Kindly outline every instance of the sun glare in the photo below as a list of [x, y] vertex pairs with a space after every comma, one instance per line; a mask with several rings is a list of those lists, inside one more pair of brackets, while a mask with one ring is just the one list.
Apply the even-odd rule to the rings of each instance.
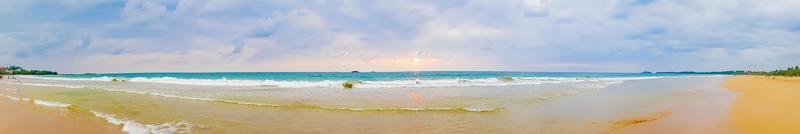
[[412, 59], [412, 63], [415, 64], [419, 64], [422, 60], [419, 58], [416, 57]]

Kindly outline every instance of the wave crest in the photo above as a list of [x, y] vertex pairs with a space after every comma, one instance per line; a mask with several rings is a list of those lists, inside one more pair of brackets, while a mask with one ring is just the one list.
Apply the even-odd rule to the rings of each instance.
[[136, 122], [131, 120], [123, 119], [116, 118], [114, 114], [109, 114], [93, 111], [89, 111], [97, 117], [104, 119], [108, 122], [115, 125], [123, 126], [122, 131], [129, 134], [176, 134], [191, 133], [192, 125], [188, 123], [184, 122], [169, 122], [156, 125], [150, 124], [144, 124]]
[[[482, 86], [497, 86], [520, 85], [551, 84], [574, 82], [618, 82], [630, 80], [664, 78], [662, 77], [641, 77], [619, 78], [570, 78], [548, 77], [504, 77], [500, 78], [454, 79], [434, 79], [412, 80], [391, 80], [369, 81], [361, 81], [354, 87], [359, 88], [410, 88], [433, 87], [459, 87]], [[333, 88], [343, 88], [342, 85], [347, 80], [299, 81], [263, 80], [252, 80], [220, 79], [183, 79], [171, 77], [146, 78], [141, 77], [127, 79], [130, 82], [155, 83], [204, 86], [251, 86], [270, 87], [293, 88], [310, 88], [314, 87]], [[125, 79], [125, 78], [100, 77], [90, 78], [73, 78], [51, 77], [43, 77], [29, 76], [30, 78], [54, 80], [87, 81], [99, 81], [110, 82], [115, 79]], [[75, 89], [80, 87], [71, 87]]]

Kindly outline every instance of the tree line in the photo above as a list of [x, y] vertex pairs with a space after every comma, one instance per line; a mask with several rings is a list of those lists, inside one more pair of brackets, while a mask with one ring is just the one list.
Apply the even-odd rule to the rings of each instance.
[[790, 67], [784, 70], [765, 71], [758, 72], [754, 71], [750, 71], [740, 74], [753, 75], [757, 75], [776, 76], [783, 76], [796, 77], [800, 77], [800, 66], [796, 66], [794, 67]]
[[41, 70], [28, 70], [18, 66], [10, 66], [6, 69], [8, 70], [0, 70], [0, 74], [4, 74], [23, 75], [57, 75], [58, 73], [53, 71]]
[[766, 75], [779, 76], [800, 76], [800, 66], [796, 66], [794, 67], [789, 67], [788, 69], [784, 70], [778, 70], [767, 72], [766, 71]]

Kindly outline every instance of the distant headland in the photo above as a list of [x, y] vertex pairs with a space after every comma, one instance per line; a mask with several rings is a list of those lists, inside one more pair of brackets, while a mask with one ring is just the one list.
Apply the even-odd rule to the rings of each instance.
[[798, 77], [800, 77], [800, 66], [796, 66], [794, 67], [790, 67], [785, 70], [762, 71], [728, 71], [706, 72], [685, 71], [679, 72], [655, 72], [645, 71], [641, 73], [645, 74], [651, 74], [655, 73], [662, 74], [710, 74], [731, 75], [756, 75], [777, 76]]
[[58, 73], [53, 71], [41, 70], [31, 70], [25, 69], [21, 67], [17, 66], [7, 66], [9, 67], [0, 66], [0, 75], [57, 75]]

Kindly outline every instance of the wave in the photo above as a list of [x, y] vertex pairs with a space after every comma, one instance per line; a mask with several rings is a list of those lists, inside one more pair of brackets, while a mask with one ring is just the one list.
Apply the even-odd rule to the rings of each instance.
[[[168, 94], [145, 92], [125, 90], [107, 88], [91, 87], [94, 89], [104, 90], [108, 91], [117, 92], [121, 92], [135, 94], [151, 95], [169, 98], [174, 98], [187, 100], [204, 101], [226, 103], [233, 104], [255, 106], [273, 107], [280, 108], [299, 108], [316, 109], [325, 110], [348, 111], [433, 111], [466, 112], [492, 112], [500, 110], [504, 108], [496, 108], [475, 106], [461, 107], [435, 107], [431, 108], [419, 107], [410, 107], [388, 108], [360, 108], [338, 107], [324, 106], [312, 105], [300, 103], [289, 104], [285, 105], [275, 104], [260, 103], [250, 102], [231, 100], [211, 98], [188, 97]], [[56, 106], [60, 106], [69, 107], [69, 105], [64, 106], [63, 104], [55, 103], [47, 103], [45, 100], [42, 105]], [[23, 85], [34, 85], [39, 86], [43, 84], [21, 83], [16, 83]], [[67, 87], [73, 87], [68, 85], [63, 85]], [[46, 85], [49, 86], [57, 86], [55, 85]]]
[[29, 99], [25, 98], [25, 99], [13, 96], [6, 95], [4, 94], [0, 94], [0, 96], [2, 96], [14, 101], [27, 101], [25, 100], [29, 101]]
[[[81, 88], [85, 88], [85, 86], [71, 85], [54, 84], [50, 84], [34, 83], [24, 83], [6, 82], [2, 82], [5, 84], [23, 85], [37, 86], [54, 87], [72, 88], [74, 89]], [[18, 89], [14, 89], [15, 92]]]
[[41, 99], [33, 99], [33, 103], [39, 105], [47, 106], [51, 107], [55, 107], [68, 108], [72, 105], [71, 104], [56, 102], [40, 100]]
[[97, 117], [104, 119], [108, 122], [115, 125], [122, 126], [122, 131], [128, 134], [172, 134], [191, 133], [192, 125], [188, 123], [184, 122], [169, 122], [156, 125], [150, 124], [144, 124], [136, 122], [131, 120], [123, 119], [116, 118], [114, 114], [109, 114], [93, 111], [89, 111]]
[[504, 108], [497, 108], [476, 106], [462, 107], [411, 107], [389, 108], [359, 108], [337, 107], [321, 106], [304, 104], [302, 103], [296, 103], [288, 105], [267, 104], [263, 103], [255, 103], [229, 100], [211, 99], [212, 101], [244, 105], [261, 106], [273, 107], [288, 108], [303, 108], [325, 110], [348, 111], [370, 112], [369, 111], [379, 112], [383, 111], [410, 112], [423, 112], [427, 111], [432, 112], [438, 111], [439, 112], [475, 112], [479, 113], [484, 112], [494, 112], [502, 110]]
[[[411, 80], [393, 80], [371, 81], [360, 81], [356, 83], [355, 88], [410, 88], [433, 87], [460, 87], [483, 86], [497, 86], [520, 85], [553, 84], [575, 82], [616, 82], [632, 80], [650, 79], [665, 78], [663, 77], [630, 77], [608, 78], [570, 78], [548, 77], [506, 77], [500, 78], [457, 79], [433, 79]], [[261, 80], [216, 79], [183, 79], [171, 77], [147, 78], [142, 77], [130, 78], [117, 78], [107, 77], [81, 78], [45, 77], [29, 76], [25, 76], [29, 78], [53, 80], [84, 81], [97, 81], [110, 82], [115, 79], [125, 79], [131, 82], [154, 83], [188, 85], [207, 86], [251, 86], [270, 87], [293, 88], [309, 88], [313, 87], [334, 88], [343, 88], [342, 85], [346, 80], [298, 81]], [[80, 88], [79, 85], [73, 88]]]
[[68, 107], [73, 106], [70, 104], [58, 102], [47, 101], [38, 99], [34, 99], [24, 98], [6, 95], [4, 94], [0, 94], [0, 96], [6, 97], [7, 98], [11, 100], [18, 101], [32, 101], [34, 104], [39, 105], [51, 107], [70, 108]]
[[493, 112], [501, 110], [502, 108], [481, 107], [477, 106], [465, 107], [443, 107], [429, 108], [419, 107], [385, 108], [358, 108], [338, 107], [324, 106], [312, 105], [301, 103], [296, 103], [284, 105], [278, 104], [259, 103], [231, 100], [211, 98], [206, 98], [190, 97], [174, 95], [157, 93], [135, 92], [128, 91], [126, 90], [108, 89], [108, 91], [118, 91], [122, 92], [142, 94], [153, 95], [162, 97], [182, 99], [188, 100], [203, 101], [217, 102], [224, 103], [241, 105], [258, 106], [270, 107], [283, 108], [299, 108], [314, 109], [325, 110], [348, 111], [439, 111], [446, 112], [444, 111], [455, 112]]
[[[123, 127], [122, 131], [128, 134], [170, 134], [191, 133], [192, 125], [188, 123], [182, 122], [170, 122], [157, 125], [145, 124], [138, 123], [130, 120], [125, 120], [116, 118], [111, 114], [107, 114], [94, 111], [89, 111], [97, 117], [105, 119], [108, 122], [115, 125], [122, 125]], [[16, 97], [3, 94], [0, 94], [2, 96], [10, 99], [16, 101], [32, 101], [33, 104], [51, 107], [69, 108], [73, 105], [59, 102], [46, 101], [39, 99], [32, 99]]]

